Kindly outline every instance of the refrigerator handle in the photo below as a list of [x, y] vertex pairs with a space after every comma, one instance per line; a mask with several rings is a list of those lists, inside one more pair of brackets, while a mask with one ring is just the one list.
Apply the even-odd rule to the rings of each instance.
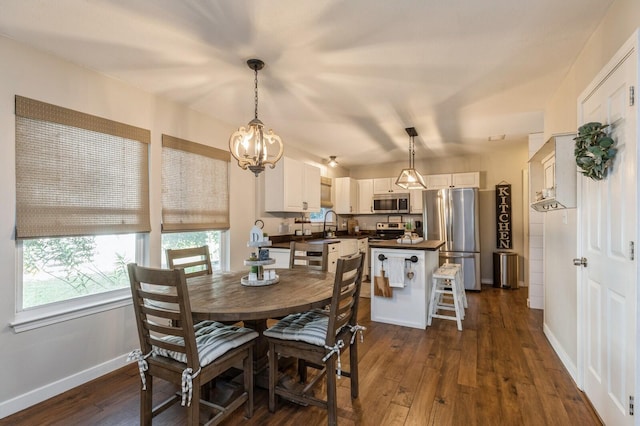
[[449, 249], [453, 248], [454, 233], [453, 230], [453, 219], [454, 221], [453, 212], [453, 204], [451, 191], [448, 190], [446, 191], [447, 195], [446, 201], [447, 209], [447, 223], [448, 227], [447, 232], [447, 240], [449, 247]]
[[447, 246], [449, 239], [449, 233], [448, 212], [448, 208], [446, 200], [444, 196], [445, 191], [439, 191], [439, 195], [442, 194], [442, 196], [439, 200], [440, 204], [440, 212], [439, 216], [440, 220], [440, 225], [442, 232], [442, 237], [445, 242], [445, 248], [449, 248]]

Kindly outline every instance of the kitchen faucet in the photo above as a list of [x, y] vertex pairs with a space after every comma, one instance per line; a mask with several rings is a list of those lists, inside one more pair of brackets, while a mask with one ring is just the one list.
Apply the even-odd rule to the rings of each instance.
[[333, 213], [334, 215], [336, 225], [334, 225], [334, 232], [337, 231], [337, 214], [334, 210], [330, 209], [325, 212], [323, 224], [323, 234], [326, 238], [327, 236], [326, 228], [327, 222], [327, 217], [329, 213]]

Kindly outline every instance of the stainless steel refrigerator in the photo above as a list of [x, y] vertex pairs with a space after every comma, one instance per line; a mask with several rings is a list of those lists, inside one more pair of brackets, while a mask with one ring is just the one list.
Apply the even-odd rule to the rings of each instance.
[[445, 245], [440, 248], [440, 264], [447, 262], [461, 264], [463, 269], [465, 290], [481, 290], [480, 265], [479, 218], [479, 201], [477, 188], [446, 188], [446, 189], [423, 190], [423, 230], [425, 239], [436, 240], [445, 240]]

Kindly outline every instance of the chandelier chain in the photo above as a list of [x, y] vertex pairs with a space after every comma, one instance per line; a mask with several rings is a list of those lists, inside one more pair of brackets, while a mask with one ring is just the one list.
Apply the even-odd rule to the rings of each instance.
[[254, 90], [255, 110], [255, 117], [257, 120], [258, 116], [258, 71], [256, 67], [254, 70]]
[[410, 136], [409, 153], [409, 166], [410, 168], [414, 168], [415, 145], [414, 136]]

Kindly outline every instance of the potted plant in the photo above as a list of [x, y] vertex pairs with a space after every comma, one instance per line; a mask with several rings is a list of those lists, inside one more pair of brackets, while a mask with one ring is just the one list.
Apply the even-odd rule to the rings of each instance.
[[615, 142], [604, 130], [610, 125], [597, 122], [589, 122], [579, 127], [578, 131], [578, 135], [575, 139], [575, 150], [576, 164], [581, 170], [582, 174], [594, 180], [602, 180], [607, 174], [608, 169], [617, 151], [613, 146]]

